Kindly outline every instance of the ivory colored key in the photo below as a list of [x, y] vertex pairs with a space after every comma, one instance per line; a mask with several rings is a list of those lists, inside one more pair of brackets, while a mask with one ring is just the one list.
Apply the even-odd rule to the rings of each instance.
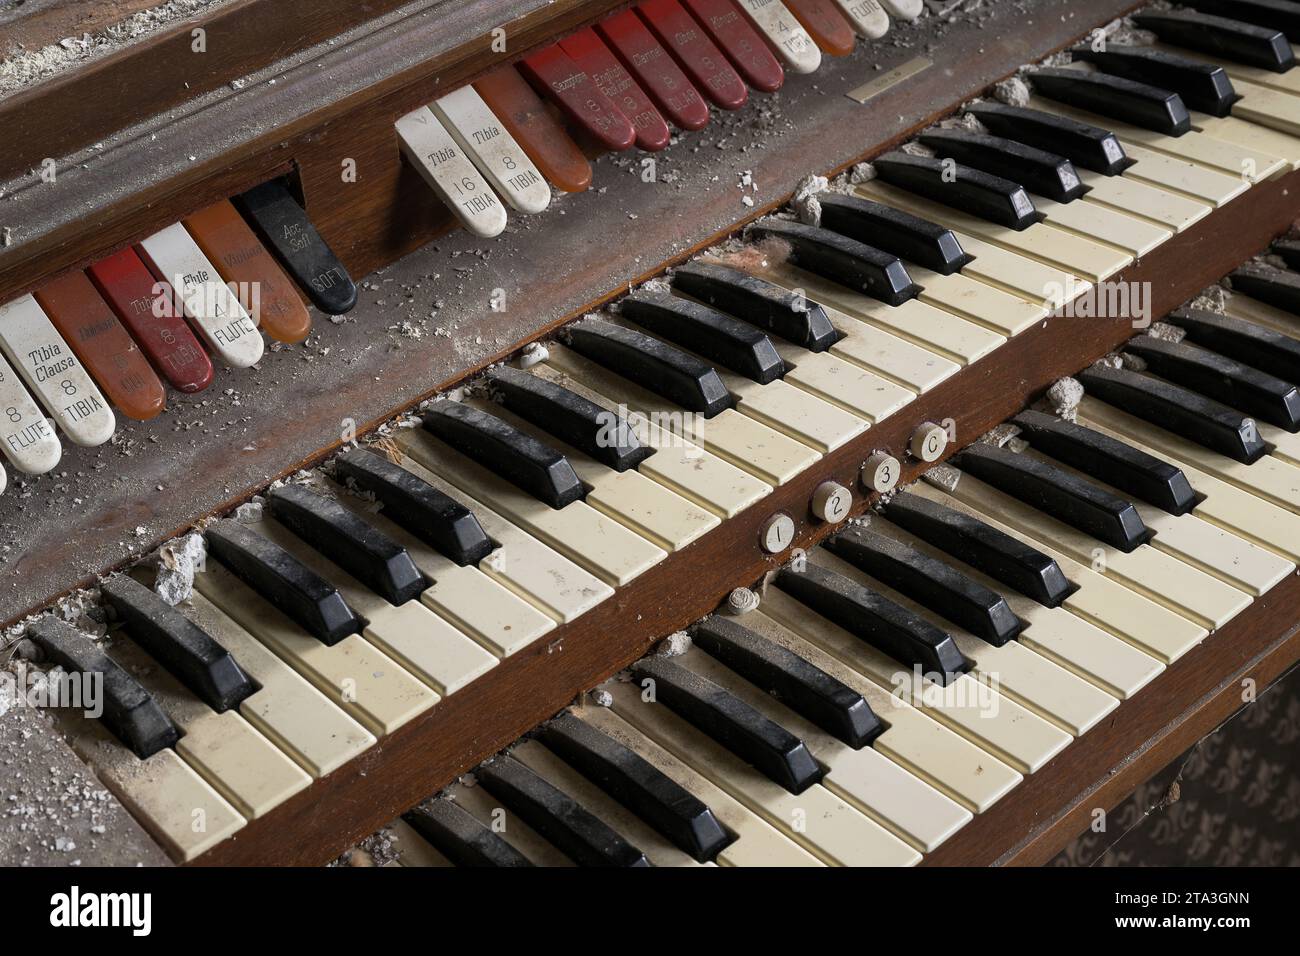
[[165, 407], [165, 394], [162, 384], [135, 342], [83, 272], [74, 270], [35, 291], [36, 300], [56, 328], [114, 405], [127, 416], [139, 420], [147, 420], [157, 416]]
[[127, 641], [119, 641], [111, 648], [111, 656], [138, 679], [175, 721], [182, 734], [175, 750], [183, 758], [246, 819], [259, 818], [311, 784], [312, 778], [236, 712], [216, 713], [157, 665], [139, 646]]
[[549, 187], [534, 164], [471, 84], [433, 101], [429, 108], [442, 123], [465, 155], [469, 157], [496, 190], [514, 208], [525, 213], [541, 213], [549, 205], [551, 196]]
[[215, 562], [209, 562], [207, 570], [196, 576], [196, 585], [207, 599], [260, 640], [376, 736], [387, 735], [437, 702], [439, 696], [359, 635], [352, 635], [328, 648], [261, 599], [253, 590]]
[[916, 398], [915, 392], [828, 353], [810, 353], [781, 342], [777, 350], [785, 361], [787, 371], [783, 380], [873, 424], [898, 411]]
[[829, 350], [832, 354], [919, 393], [924, 393], [960, 370], [961, 366], [932, 351], [864, 322], [830, 306], [823, 306], [834, 327], [842, 336]]
[[880, 39], [890, 30], [890, 18], [878, 0], [835, 0], [836, 4], [848, 19], [858, 34], [869, 39]]
[[1267, 327], [1293, 338], [1300, 337], [1300, 318], [1284, 310], [1238, 292], [1228, 296], [1225, 305], [1226, 314]]
[[1244, 193], [1251, 185], [1240, 176], [1234, 177], [1208, 169], [1183, 159], [1150, 150], [1135, 144], [1127, 144], [1125, 148], [1129, 157], [1138, 161], [1123, 175], [1220, 207]]
[[[962, 235], [961, 242], [975, 258], [963, 268], [963, 275], [1003, 290], [1034, 305], [1054, 309], [1092, 287], [1093, 283], [1075, 274], [996, 246], [975, 237]], [[984, 318], [986, 325], [990, 319]]]
[[396, 120], [396, 127], [402, 152], [427, 183], [462, 224], [475, 235], [490, 238], [500, 234], [507, 225], [507, 213], [483, 176], [467, 157], [447, 129], [428, 107], [422, 107]]
[[[810, 613], [807, 607], [779, 590], [770, 589], [763, 603], [764, 613], [866, 677], [980, 746], [1022, 774], [1035, 772], [1073, 740], [1068, 733], [1006, 697], [984, 681], [969, 674], [960, 674], [945, 687], [926, 681], [917, 684], [911, 673], [870, 645], [818, 615]], [[889, 713], [881, 715], [888, 721]]]
[[969, 263], [965, 271], [970, 272], [943, 276], [921, 267], [909, 266], [914, 279], [922, 285], [921, 301], [969, 320], [1008, 337], [1019, 334], [1046, 318], [1048, 314], [1046, 290], [1051, 281], [1042, 283], [1034, 293], [1017, 291], [1005, 283], [991, 281], [989, 277], [995, 270], [994, 260], [999, 260], [1012, 276], [1023, 276], [1026, 266], [1039, 265], [994, 247], [987, 247], [979, 258], [981, 269], [973, 271]]
[[821, 52], [807, 32], [782, 3], [771, 0], [737, 0], [737, 4], [774, 49], [785, 67], [796, 73], [806, 74], [815, 72], [821, 66]]
[[200, 593], [196, 592], [182, 608], [187, 616], [235, 656], [240, 664], [259, 685], [259, 689], [240, 704], [239, 713], [253, 726], [288, 754], [315, 779], [324, 776], [365, 751], [375, 743], [375, 737], [317, 690], [304, 678]]
[[759, 610], [742, 616], [737, 620], [747, 628], [799, 655], [863, 695], [876, 715], [887, 725], [885, 731], [872, 742], [872, 748], [898, 763], [972, 812], [984, 812], [1023, 779], [1018, 772], [852, 668], [816, 644], [811, 643]]
[[627, 583], [667, 556], [662, 549], [596, 511], [584, 502], [576, 501], [560, 510], [552, 509], [477, 465], [429, 434], [406, 436], [405, 452], [424, 466], [464, 490], [478, 495], [506, 516], [611, 586], [619, 586]]
[[1080, 169], [1080, 180], [1091, 188], [1081, 201], [1097, 204], [1135, 216], [1180, 232], [1209, 215], [1214, 210], [1210, 204], [1154, 187], [1138, 180], [1123, 176], [1108, 176]]
[[1193, 128], [1208, 136], [1234, 145], [1240, 148], [1278, 155], [1287, 161], [1292, 169], [1300, 168], [1300, 138], [1284, 132], [1268, 128], [1235, 116], [1215, 117], [1193, 111], [1191, 115]]
[[496, 666], [498, 659], [419, 602], [410, 601], [400, 606], [392, 605], [338, 568], [297, 538], [286, 528], [273, 521], [263, 521], [251, 527], [283, 548], [307, 566], [336, 585], [349, 605], [363, 616], [367, 623], [361, 635], [432, 688], [440, 698], [454, 693]]
[[256, 364], [263, 355], [264, 343], [255, 325], [213, 266], [181, 223], [176, 223], [140, 241], [138, 251], [157, 279], [171, 284], [175, 293], [175, 307], [192, 321], [211, 350], [232, 368], [245, 368]]
[[0, 307], [0, 349], [61, 429], [75, 444], [92, 447], [103, 444], [111, 438], [116, 428], [116, 417], [71, 348], [58, 333], [33, 296], [27, 295]]
[[311, 317], [294, 283], [229, 201], [222, 200], [187, 217], [183, 223], [202, 251], [216, 267], [227, 282], [235, 284], [240, 304], [266, 333], [279, 342], [294, 343], [303, 341], [311, 331]]
[[484, 101], [549, 181], [564, 192], [579, 192], [589, 188], [592, 175], [590, 164], [559, 122], [551, 115], [542, 101], [513, 66], [508, 65], [497, 69], [476, 81], [473, 85]]
[[1058, 228], [1107, 244], [1139, 258], [1152, 251], [1172, 236], [1172, 231], [1097, 205], [1080, 202], [1061, 203], [1033, 194], [1035, 206], [1047, 216], [1047, 221]]
[[803, 740], [820, 763], [829, 768], [821, 784], [918, 850], [929, 853], [972, 819], [972, 814], [870, 747], [853, 749], [743, 679], [701, 651], [691, 650], [677, 660], [693, 671], [723, 687]]
[[1014, 527], [924, 482], [913, 484], [910, 490], [939, 504], [969, 513], [997, 529], [1031, 545], [1055, 560], [1070, 581], [1079, 587], [1062, 602], [1063, 607], [1166, 664], [1172, 663], [1207, 637], [1208, 631], [1198, 624], [1128, 588], [1117, 580], [1076, 561], [1047, 544], [1038, 542]]
[[719, 524], [718, 517], [632, 469], [620, 473], [600, 463], [497, 405], [470, 401], [482, 407], [523, 431], [551, 444], [566, 457], [587, 489], [586, 503], [636, 532], [667, 551], [679, 550]]
[[18, 375], [0, 354], [0, 449], [18, 471], [34, 475], [46, 473], [55, 467], [60, 461], [62, 449], [52, 422], [46, 418], [24, 386]]
[[613, 697], [615, 713], [815, 855], [832, 865], [893, 866], [913, 865], [921, 860], [918, 852], [823, 787], [815, 784], [797, 796], [789, 793], [673, 713], [666, 705], [643, 702], [638, 688], [629, 684], [605, 685]]
[[725, 866], [819, 866], [823, 864], [767, 822], [606, 707], [587, 706], [574, 709], [574, 715], [633, 751], [707, 805], [717, 818], [737, 838], [721, 850], [716, 859], [717, 864]]

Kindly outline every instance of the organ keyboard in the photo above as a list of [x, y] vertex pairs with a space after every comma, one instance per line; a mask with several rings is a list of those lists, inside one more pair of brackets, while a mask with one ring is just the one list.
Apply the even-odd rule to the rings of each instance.
[[[1065, 67], [1027, 67], [1025, 105], [965, 98], [1099, 24], [1054, 24], [975, 63], [969, 23], [949, 42], [972, 72], [960, 98], [907, 79], [855, 98], [866, 70], [855, 38], [927, 26], [917, 3], [593, 4], [531, 14], [506, 62], [444, 69], [445, 45], [345, 132], [346, 96], [308, 109], [291, 167], [253, 136], [210, 177], [160, 164], [138, 194], [171, 189], [156, 209], [103, 194], [115, 164], [150, 151], [127, 134], [55, 190], [55, 210], [34, 215], [37, 183], [16, 191], [19, 243], [0, 251], [0, 395], [12, 426], [1, 447], [24, 487], [89, 449], [155, 428], [168, 403], [198, 415], [210, 384], [285, 371], [292, 347], [356, 350], [343, 368], [291, 380], [279, 401], [303, 400], [303, 428], [276, 423], [269, 402], [227, 434], [139, 452], [153, 493], [94, 485], [86, 542], [17, 510], [20, 584], [5, 613], [15, 620], [90, 576], [117, 626], [108, 646], [48, 613], [24, 625], [23, 656], [104, 677], [103, 719], [60, 712], [57, 729], [175, 862], [322, 862], [395, 817], [403, 864], [910, 864], [1042, 860], [1082, 827], [1086, 799], [1114, 801], [1224, 714], [1242, 677], [1268, 681], [1294, 660], [1300, 460], [1295, 274], [1248, 262], [1292, 222], [1300, 144], [1288, 44], [1196, 14], [1135, 16], [1159, 43], [1091, 42]], [[633, 179], [652, 185], [693, 135], [777, 88], [809, 112], [800, 150], [763, 143], [778, 188], [727, 211], [703, 175], [685, 189], [702, 214], [679, 235], [663, 200], [615, 182], [574, 197], [613, 168], [601, 151], [642, 149]], [[125, 527], [158, 541], [205, 518], [203, 566], [175, 607], [118, 536]], [[421, 279], [461, 301], [432, 307], [475, 322], [444, 334], [366, 342], [397, 303], [425, 309]], [[855, 171], [791, 215], [766, 216], [806, 173]], [[1064, 419], [1028, 405], [1057, 379], [1076, 374], [1084, 396]], [[262, 82], [211, 107], [228, 118], [263, 96], [284, 110], [320, 94], [303, 86], [285, 100]], [[556, 275], [568, 227], [559, 219], [582, 219], [584, 250], [609, 260]], [[405, 43], [382, 24], [347, 41], [357, 65]], [[89, 201], [103, 229], [73, 243], [61, 218]], [[461, 255], [483, 264], [472, 291], [437, 280]], [[1221, 310], [1182, 305], [1237, 266]], [[909, 110], [904, 125], [852, 126], [888, 104]], [[757, 608], [718, 607], [734, 587], [758, 588]], [[653, 642], [685, 628], [690, 647], [644, 656]], [[158, 127], [173, 144], [197, 113]], [[822, 102], [799, 73], [846, 95]]]

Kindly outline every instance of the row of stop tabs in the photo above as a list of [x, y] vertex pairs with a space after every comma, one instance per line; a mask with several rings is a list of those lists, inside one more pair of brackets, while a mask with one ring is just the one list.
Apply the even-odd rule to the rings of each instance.
[[[62, 454], [59, 432], [76, 445], [97, 446], [110, 440], [117, 429], [116, 411], [134, 420], [149, 420], [166, 407], [166, 385], [182, 393], [202, 392], [213, 380], [215, 361], [235, 369], [254, 366], [264, 355], [263, 333], [278, 342], [301, 343], [311, 331], [311, 317], [302, 293], [324, 312], [342, 315], [356, 303], [356, 287], [283, 181], [274, 181], [208, 207], [81, 270], [73, 270], [0, 307], [0, 451], [17, 471], [37, 476], [55, 468]], [[7, 481], [0, 467], [0, 492]]]

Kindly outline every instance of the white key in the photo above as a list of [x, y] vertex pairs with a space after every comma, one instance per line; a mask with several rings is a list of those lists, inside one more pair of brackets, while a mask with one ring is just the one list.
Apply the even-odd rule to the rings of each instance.
[[299, 763], [314, 778], [323, 777], [365, 751], [375, 743], [375, 737], [317, 690], [304, 678], [200, 593], [195, 592], [182, 609], [187, 616], [233, 655], [244, 670], [259, 685], [259, 689], [240, 703], [240, 715]]
[[[993, 282], [987, 277], [996, 270], [994, 260], [1002, 260], [1013, 276], [1023, 275], [1024, 266], [1040, 265], [990, 246], [977, 260], [983, 263], [983, 272], [957, 273], [945, 276], [912, 264], [907, 266], [914, 280], [922, 286], [921, 301], [962, 317], [1008, 337], [1019, 334], [1046, 318], [1049, 312], [1042, 290], [1047, 283], [1041, 283], [1038, 292], [1030, 294], [1018, 291], [1001, 282]], [[965, 268], [968, 272], [974, 263], [969, 263]]]
[[889, 14], [902, 20], [911, 21], [919, 17], [923, 8], [923, 0], [881, 0]]
[[1138, 162], [1123, 173], [1126, 177], [1140, 180], [1184, 195], [1190, 198], [1220, 207], [1244, 193], [1251, 185], [1240, 176], [1234, 177], [1208, 169], [1186, 160], [1158, 152], [1130, 143], [1125, 146], [1126, 153]]
[[[62, 338], [33, 296], [26, 295], [0, 307], [0, 349], [61, 429], [75, 444], [91, 447], [103, 444], [112, 437], [116, 426], [115, 415], [71, 348]], [[19, 408], [19, 422], [11, 415], [7, 416], [13, 425], [22, 426], [22, 412]]]
[[959, 364], [886, 331], [852, 317], [830, 306], [820, 303], [835, 329], [843, 336], [828, 349], [832, 354], [919, 393], [928, 391], [960, 370]]
[[1136, 257], [1140, 257], [1152, 251], [1172, 236], [1172, 230], [1110, 210], [1102, 206], [1080, 202], [1060, 203], [1045, 197], [1033, 195], [1032, 199], [1037, 208], [1046, 215], [1048, 222], [1061, 229], [1114, 247]]
[[2, 495], [7, 486], [7, 474], [1, 465], [0, 468], [0, 493]]
[[429, 108], [441, 121], [463, 151], [512, 207], [524, 213], [540, 213], [546, 209], [551, 199], [550, 188], [531, 160], [472, 86], [468, 85], [433, 102]]
[[181, 223], [176, 223], [141, 241], [138, 248], [155, 273], [172, 286], [175, 300], [172, 304], [191, 320], [210, 349], [227, 365], [233, 368], [251, 367], [263, 357], [264, 343], [256, 324]]
[[46, 418], [16, 373], [6, 360], [0, 354], [0, 449], [18, 471], [28, 474], [37, 475], [48, 472], [60, 462], [62, 449], [52, 422]]
[[1225, 303], [1225, 312], [1230, 315], [1265, 326], [1293, 338], [1300, 338], [1300, 318], [1290, 313], [1252, 298], [1240, 292], [1232, 292], [1227, 297]]
[[452, 136], [428, 107], [421, 107], [397, 120], [396, 127], [402, 152], [428, 184], [466, 228], [478, 236], [489, 238], [499, 235], [507, 226], [507, 212], [480, 172], [464, 154]]
[[1300, 135], [1300, 97], [1293, 95], [1294, 91], [1283, 91], [1258, 85], [1238, 79], [1233, 80], [1234, 89], [1243, 97], [1233, 108], [1233, 114], [1243, 119], [1293, 135]]
[[1280, 156], [1287, 161], [1291, 169], [1300, 168], [1300, 138], [1232, 116], [1224, 117], [1214, 117], [1193, 111], [1191, 115], [1193, 128], [1208, 136], [1241, 148]]
[[815, 72], [821, 64], [821, 52], [814, 41], [785, 6], [778, 0], [738, 0], [738, 4], [754, 24], [773, 46], [786, 68], [796, 73], [806, 74]]
[[976, 258], [963, 267], [963, 274], [1016, 296], [1044, 309], [1056, 309], [1092, 287], [1093, 283], [1073, 273], [992, 244], [974, 236], [955, 232], [964, 249]]
[[1092, 188], [1080, 201], [1103, 206], [1181, 232], [1210, 214], [1213, 210], [1212, 205], [1155, 187], [1139, 180], [1121, 176], [1107, 176], [1087, 170], [1079, 169], [1080, 180]]
[[898, 411], [916, 398], [915, 391], [901, 386], [827, 352], [812, 353], [783, 343], [777, 346], [787, 368], [783, 381], [874, 424]]
[[836, 4], [849, 20], [857, 34], [868, 39], [880, 39], [891, 29], [888, 15], [882, 7], [880, 0], [835, 0]]

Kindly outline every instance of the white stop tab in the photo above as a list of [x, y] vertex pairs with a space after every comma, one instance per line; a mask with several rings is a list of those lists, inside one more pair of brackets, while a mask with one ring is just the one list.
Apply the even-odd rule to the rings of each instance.
[[449, 207], [466, 228], [478, 236], [490, 238], [500, 234], [507, 224], [507, 211], [480, 173], [445, 127], [428, 107], [422, 107], [398, 119], [396, 126], [402, 151], [429, 185]]
[[922, 12], [923, 0], [882, 0], [885, 7], [894, 17], [909, 21], [917, 19]]
[[[68, 344], [57, 331], [33, 296], [25, 295], [0, 308], [0, 349], [23, 381], [70, 440], [79, 445], [94, 447], [108, 441], [115, 432], [116, 420], [113, 411]], [[6, 415], [12, 425], [18, 425], [22, 417], [16, 404], [14, 415]]]
[[530, 159], [475, 89], [468, 85], [432, 103], [429, 108], [443, 124], [456, 142], [497, 191], [514, 208], [524, 213], [540, 213], [548, 207], [551, 199], [550, 187]]
[[805, 74], [815, 72], [821, 64], [821, 52], [811, 37], [788, 9], [778, 0], [738, 0], [739, 5], [753, 23], [767, 38], [786, 67], [796, 73]]
[[4, 358], [0, 356], [0, 449], [17, 470], [27, 474], [36, 475], [48, 472], [60, 462], [61, 446], [52, 423], [46, 418], [14, 370]]
[[[172, 304], [183, 310], [211, 350], [222, 362], [233, 368], [245, 368], [256, 364], [263, 357], [264, 343], [256, 324], [181, 223], [176, 223], [143, 240], [138, 248], [157, 278], [171, 284], [179, 301]], [[258, 291], [253, 289], [249, 291], [249, 301], [257, 301]]]
[[890, 18], [878, 0], [836, 0], [836, 4], [851, 22], [855, 32], [868, 39], [877, 39], [883, 37], [890, 29]]

